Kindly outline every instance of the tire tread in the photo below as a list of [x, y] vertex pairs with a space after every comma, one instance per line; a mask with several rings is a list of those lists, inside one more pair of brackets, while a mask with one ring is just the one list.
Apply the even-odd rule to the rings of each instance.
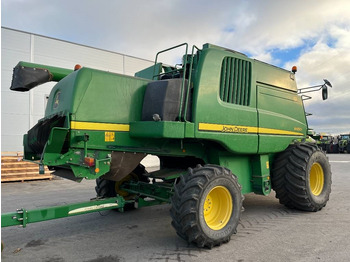
[[[272, 187], [276, 193], [276, 198], [278, 198], [280, 203], [288, 207], [308, 211], [317, 211], [322, 209], [326, 204], [329, 198], [330, 190], [331, 192], [330, 186], [324, 190], [327, 190], [325, 199], [320, 205], [314, 202], [308, 191], [308, 182], [306, 178], [307, 169], [309, 161], [313, 154], [320, 152], [324, 155], [322, 159], [327, 159], [327, 165], [329, 166], [328, 160], [323, 151], [318, 148], [315, 144], [309, 143], [297, 143], [289, 146], [287, 149], [276, 156], [272, 169]], [[329, 170], [329, 177], [331, 174]]]
[[[174, 187], [174, 193], [171, 199], [172, 206], [170, 212], [172, 220], [172, 225], [175, 229], [178, 235], [190, 243], [193, 242], [199, 247], [206, 247], [210, 248], [226, 243], [230, 240], [230, 236], [226, 236], [220, 239], [212, 239], [202, 232], [197, 218], [198, 212], [198, 205], [201, 195], [201, 193], [207, 184], [214, 179], [220, 176], [224, 176], [233, 180], [239, 191], [241, 200], [239, 209], [242, 210], [242, 202], [244, 198], [240, 190], [241, 188], [237, 181], [237, 177], [232, 174], [228, 169], [214, 165], [206, 165], [202, 167], [200, 165], [193, 169], [189, 167], [188, 174], [180, 177], [180, 181]], [[237, 222], [233, 231], [235, 234], [238, 222]]]

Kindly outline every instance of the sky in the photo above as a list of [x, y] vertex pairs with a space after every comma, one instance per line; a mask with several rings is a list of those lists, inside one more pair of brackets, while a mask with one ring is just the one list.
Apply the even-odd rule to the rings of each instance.
[[322, 101], [320, 92], [311, 93], [312, 99], [305, 102], [306, 111], [313, 114], [308, 119], [309, 126], [317, 132], [335, 134], [350, 133], [350, 0], [296, 0], [292, 1], [280, 0], [230, 0], [204, 1], [176, 0], [167, 1], [153, 0], [113, 0], [98, 1], [92, 0], [62, 0], [58, 1], [36, 0], [1, 0], [1, 22], [2, 26], [125, 54], [154, 61], [155, 54], [159, 51], [184, 42], [200, 47], [205, 43], [211, 43], [244, 53], [250, 57], [290, 70], [294, 64], [299, 68], [296, 77], [299, 88], [322, 84], [324, 79], [328, 79], [334, 87], [329, 90], [329, 100]]

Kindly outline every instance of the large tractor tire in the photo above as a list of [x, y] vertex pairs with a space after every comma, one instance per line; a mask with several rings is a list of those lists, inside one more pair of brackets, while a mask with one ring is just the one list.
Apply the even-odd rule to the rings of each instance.
[[327, 144], [326, 147], [326, 153], [333, 153], [333, 144]]
[[95, 192], [96, 190], [97, 197], [103, 198], [114, 197], [116, 196], [115, 183], [115, 181], [108, 180], [100, 178], [97, 178], [96, 181]]
[[290, 146], [283, 152], [277, 155], [274, 161], [271, 177], [272, 183], [272, 187], [275, 191], [280, 203], [290, 208], [293, 208], [305, 211], [319, 211], [327, 204], [331, 190], [331, 168], [327, 157], [315, 144], [305, 143], [299, 143]]
[[242, 203], [244, 198], [241, 192], [241, 186], [238, 184], [237, 177], [232, 174], [230, 170], [219, 166], [209, 165], [202, 166], [198, 165], [195, 169], [190, 168], [187, 175], [181, 177], [179, 181], [174, 188], [174, 194], [171, 200], [172, 206], [170, 212], [172, 219], [172, 225], [179, 236], [190, 243], [194, 243], [199, 247], [207, 247], [211, 248], [218, 245], [229, 242], [231, 235], [236, 233], [236, 229], [239, 222], [242, 209]]

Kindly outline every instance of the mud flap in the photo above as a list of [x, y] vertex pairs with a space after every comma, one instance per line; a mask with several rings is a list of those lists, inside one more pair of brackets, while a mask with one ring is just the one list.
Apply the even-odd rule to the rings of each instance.
[[101, 177], [101, 178], [109, 180], [118, 181], [122, 180], [125, 177], [132, 172], [146, 155], [147, 154], [141, 153], [119, 152], [113, 152], [112, 155], [112, 159], [111, 163], [110, 172], [109, 172]]

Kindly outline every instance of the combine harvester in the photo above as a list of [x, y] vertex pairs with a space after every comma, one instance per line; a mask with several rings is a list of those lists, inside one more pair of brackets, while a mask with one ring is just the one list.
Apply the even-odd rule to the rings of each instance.
[[[78, 182], [85, 178], [96, 180], [97, 200], [81, 203], [35, 210], [22, 209], [16, 212], [2, 215], [2, 226], [25, 225], [35, 222], [109, 209], [137, 208], [169, 202], [173, 226], [180, 237], [200, 247], [212, 247], [228, 242], [236, 230], [241, 214], [244, 195], [252, 192], [266, 196], [274, 189], [279, 202], [288, 207], [306, 211], [319, 211], [327, 204], [331, 190], [331, 169], [327, 158], [315, 143], [306, 142], [308, 135], [308, 127], [302, 99], [309, 99], [304, 93], [322, 89], [323, 98], [327, 99], [327, 86], [331, 86], [327, 79], [323, 85], [297, 90], [295, 77], [296, 67], [289, 71], [252, 59], [238, 52], [206, 43], [201, 50], [194, 45], [190, 55], [187, 44], [182, 44], [157, 53], [154, 65], [139, 72], [133, 77], [83, 67], [70, 70], [43, 65], [20, 62], [14, 69], [11, 90], [24, 92], [49, 81], [58, 82], [51, 91], [44, 116], [24, 137], [24, 159], [38, 164], [40, 172], [46, 164], [56, 175]], [[168, 66], [158, 61], [158, 55], [176, 48], [185, 48], [182, 65]], [[147, 154], [157, 155], [160, 160], [160, 169], [148, 174], [140, 163]]]

